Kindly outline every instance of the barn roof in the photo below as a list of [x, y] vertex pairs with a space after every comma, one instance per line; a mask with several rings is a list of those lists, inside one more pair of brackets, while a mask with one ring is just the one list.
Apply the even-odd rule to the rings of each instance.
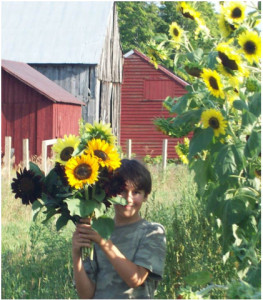
[[5, 71], [32, 88], [52, 101], [55, 102], [67, 103], [79, 105], [85, 105], [83, 102], [77, 99], [72, 95], [52, 81], [50, 80], [39, 72], [25, 63], [18, 62], [6, 60], [2, 60], [2, 67]]
[[[158, 69], [183, 86], [186, 86], [190, 84], [188, 83], [181, 78], [177, 76], [164, 67], [160, 65], [158, 65]], [[150, 63], [150, 58], [145, 55], [142, 53], [134, 49], [128, 52], [124, 55], [125, 59], [134, 54], [136, 54], [140, 57], [146, 61], [150, 64], [152, 65], [151, 61]]]
[[1, 24], [2, 42], [2, 58], [10, 60], [19, 61], [27, 63], [67, 63], [98, 64], [100, 59], [109, 22], [113, 7], [113, 1], [9, 1], [2, 1], [2, 20]]

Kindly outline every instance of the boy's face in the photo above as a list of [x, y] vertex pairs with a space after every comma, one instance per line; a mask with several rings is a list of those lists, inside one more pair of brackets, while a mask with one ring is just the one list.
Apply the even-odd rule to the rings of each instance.
[[147, 198], [144, 191], [136, 189], [130, 182], [126, 182], [125, 189], [121, 194], [122, 197], [126, 199], [127, 203], [125, 206], [121, 205], [115, 205], [115, 218], [116, 222], [120, 221], [123, 223], [130, 223], [138, 221], [138, 220], [142, 218], [140, 217], [139, 212], [143, 203], [147, 200]]

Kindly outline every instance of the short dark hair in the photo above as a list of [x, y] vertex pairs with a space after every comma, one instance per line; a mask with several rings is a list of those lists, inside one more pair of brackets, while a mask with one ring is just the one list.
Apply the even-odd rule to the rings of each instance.
[[120, 168], [117, 171], [118, 175], [122, 177], [123, 178], [125, 182], [131, 182], [131, 183], [136, 189], [144, 191], [146, 196], [150, 194], [151, 193], [152, 185], [152, 180], [151, 175], [149, 171], [144, 164], [143, 164], [139, 161], [135, 159], [122, 159]]

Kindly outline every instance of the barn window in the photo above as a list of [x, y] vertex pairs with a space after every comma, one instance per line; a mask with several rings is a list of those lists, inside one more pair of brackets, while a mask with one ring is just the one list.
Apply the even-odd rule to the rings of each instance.
[[145, 80], [144, 83], [144, 100], [163, 100], [167, 99], [165, 98], [174, 94], [174, 84], [172, 81], [166, 80]]

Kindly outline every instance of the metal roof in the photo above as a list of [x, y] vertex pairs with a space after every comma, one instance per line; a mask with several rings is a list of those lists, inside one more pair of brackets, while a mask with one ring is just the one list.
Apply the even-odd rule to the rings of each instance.
[[[158, 69], [163, 72], [171, 78], [173, 79], [183, 86], [186, 86], [190, 84], [188, 83], [181, 78], [176, 75], [164, 67], [160, 65], [158, 65]], [[150, 58], [135, 49], [133, 50], [131, 50], [124, 55], [124, 58], [128, 58], [130, 56], [134, 54], [136, 54], [140, 57], [146, 61], [151, 65]]]
[[5, 71], [32, 88], [52, 101], [55, 102], [69, 103], [79, 105], [85, 105], [83, 102], [77, 99], [72, 95], [42, 74], [31, 67], [28, 64], [24, 63], [6, 60], [2, 60], [2, 67]]
[[2, 58], [10, 60], [19, 61], [27, 63], [72, 63], [95, 64], [99, 63], [104, 42], [111, 14], [113, 10], [113, 1], [13, 1], [2, 1], [1, 31], [2, 37]]

